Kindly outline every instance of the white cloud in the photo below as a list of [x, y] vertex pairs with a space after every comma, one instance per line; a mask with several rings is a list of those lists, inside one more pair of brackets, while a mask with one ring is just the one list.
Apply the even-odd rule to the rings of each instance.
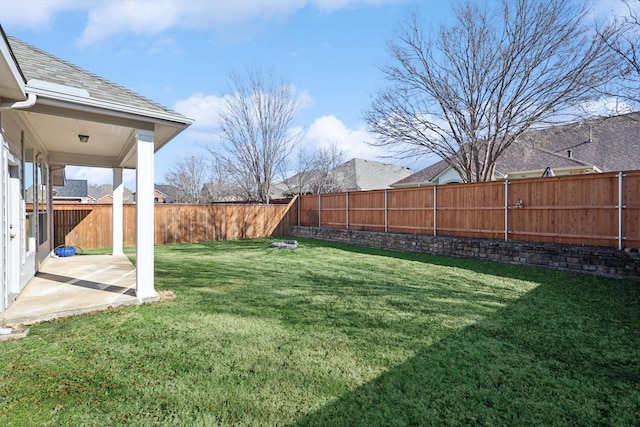
[[[186, 116], [195, 120], [193, 124], [185, 132], [186, 137], [189, 141], [204, 144], [209, 144], [217, 142], [219, 138], [218, 134], [219, 130], [219, 111], [225, 106], [225, 96], [220, 97], [213, 95], [206, 95], [202, 93], [195, 93], [185, 99], [177, 101], [174, 105], [174, 110]], [[299, 106], [302, 109], [306, 108], [314, 103], [313, 99], [307, 91], [298, 91], [294, 88], [293, 92], [297, 93]]]
[[605, 98], [583, 104], [582, 109], [589, 116], [598, 116], [603, 117], [630, 113], [634, 110], [631, 105], [621, 100], [610, 97], [609, 98]]
[[178, 112], [196, 121], [185, 131], [185, 136], [188, 141], [203, 145], [208, 145], [219, 141], [218, 133], [219, 129], [219, 117], [218, 112], [224, 107], [224, 97], [218, 97], [214, 95], [205, 95], [201, 93], [195, 93], [186, 99], [177, 101], [174, 105], [174, 109]]
[[399, 3], [404, 0], [313, 0], [309, 2], [319, 9], [325, 11], [330, 12], [342, 9], [358, 7], [359, 6], [380, 6], [385, 4], [394, 3]]
[[[167, 30], [176, 28], [193, 30], [208, 29], [215, 31], [221, 37], [230, 37], [229, 33], [235, 31], [249, 32], [255, 30], [255, 25], [276, 19], [284, 19], [302, 8], [311, 7], [327, 12], [331, 12], [341, 9], [362, 6], [377, 6], [388, 3], [396, 3], [406, 0], [279, 0], [275, 1], [255, 0], [211, 0], [207, 1], [161, 0], [31, 0], [32, 7], [25, 13], [25, 0], [2, 0], [1, 8], [3, 25], [36, 29], [48, 26], [55, 18], [56, 14], [69, 11], [84, 10], [88, 12], [87, 23], [78, 41], [79, 45], [86, 46], [100, 43], [112, 36], [119, 36], [128, 34], [141, 35], [158, 35]], [[250, 28], [239, 30], [238, 25], [251, 24]]]
[[592, 0], [591, 4], [593, 17], [599, 20], [606, 20], [629, 16], [629, 8], [636, 13], [640, 13], [640, 2], [636, 1], [630, 1], [626, 3], [620, 0]]
[[302, 146], [308, 149], [326, 148], [332, 144], [335, 144], [339, 150], [344, 151], [346, 159], [357, 158], [361, 158], [373, 160], [380, 160], [387, 154], [384, 150], [367, 144], [367, 142], [373, 142], [374, 136], [363, 127], [356, 129], [350, 129], [339, 119], [332, 115], [319, 117], [311, 124], [302, 137]]
[[2, 0], [0, 7], [1, 16], [3, 25], [20, 28], [26, 28], [38, 30], [49, 27], [57, 13], [78, 10], [89, 9], [94, 3], [81, 0], [32, 0], [27, 8], [24, 0]]
[[[366, 144], [374, 140], [374, 136], [363, 127], [355, 129], [350, 129], [339, 119], [332, 115], [316, 118], [306, 130], [298, 126], [291, 129], [292, 133], [302, 132], [299, 146], [307, 150], [313, 150], [329, 146], [335, 143], [339, 150], [344, 151], [347, 159], [355, 158], [363, 158], [373, 160], [390, 161], [384, 158], [388, 153], [382, 149]], [[224, 106], [224, 98], [200, 93], [195, 93], [188, 98], [175, 103], [174, 109], [188, 117], [195, 119], [194, 124], [186, 130], [184, 136], [190, 142], [202, 145], [209, 145], [219, 141], [218, 128], [218, 111]], [[306, 106], [314, 102], [305, 90], [299, 93], [301, 99], [300, 103]]]
[[197, 129], [210, 130], [215, 129], [218, 125], [218, 117], [217, 112], [224, 106], [224, 98], [218, 97], [214, 95], [205, 95], [201, 93], [195, 93], [186, 99], [177, 101], [174, 105], [174, 109], [178, 112], [186, 116], [195, 120], [194, 124], [189, 129]]

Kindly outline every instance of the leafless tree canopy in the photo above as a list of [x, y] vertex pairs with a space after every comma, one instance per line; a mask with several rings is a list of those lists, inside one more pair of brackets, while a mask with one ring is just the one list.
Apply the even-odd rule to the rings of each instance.
[[636, 105], [640, 103], [640, 11], [640, 0], [617, 0], [627, 7], [624, 7], [625, 13], [621, 16], [616, 17], [605, 26], [598, 28], [598, 34], [606, 44], [620, 59], [617, 69], [611, 70], [618, 75], [624, 77], [608, 87], [607, 94], [620, 97], [626, 101]]
[[165, 182], [176, 187], [179, 191], [173, 195], [178, 203], [204, 203], [202, 189], [203, 185], [207, 182], [210, 168], [206, 160], [202, 157], [192, 155], [176, 162], [174, 166], [168, 170], [165, 176]]
[[571, 0], [504, 0], [500, 3], [466, 0], [455, 8], [455, 23], [426, 35], [417, 14], [413, 14], [400, 28], [389, 45], [391, 60], [382, 68], [390, 85], [377, 94], [365, 116], [371, 130], [379, 136], [374, 144], [388, 147], [400, 156], [435, 154], [448, 162], [466, 182], [490, 180], [493, 175], [496, 159], [525, 131], [592, 98], [595, 90], [610, 79], [608, 70], [616, 60], [602, 40], [586, 27], [586, 9]]
[[220, 114], [220, 127], [223, 143], [223, 150], [211, 149], [210, 151], [222, 161], [231, 181], [245, 190], [247, 199], [264, 203], [270, 202], [275, 175], [290, 153], [299, 135], [290, 130], [299, 110], [298, 99], [295, 89], [291, 84], [274, 80], [271, 75], [265, 75], [261, 70], [252, 70], [243, 75], [235, 74], [231, 76], [232, 85], [230, 94], [226, 96], [224, 106]]
[[286, 187], [286, 193], [290, 195], [299, 194], [321, 194], [342, 191], [342, 180], [331, 171], [345, 161], [345, 152], [339, 149], [335, 141], [328, 146], [319, 148], [313, 151], [299, 150], [297, 158], [297, 162], [295, 166], [295, 172], [293, 176], [284, 180], [283, 183]]
[[315, 168], [319, 173], [312, 189], [316, 194], [328, 193], [341, 191], [344, 183], [339, 180], [341, 179], [332, 172], [336, 167], [345, 162], [346, 158], [345, 152], [339, 149], [336, 143], [332, 143], [330, 146], [318, 149], [315, 156]]

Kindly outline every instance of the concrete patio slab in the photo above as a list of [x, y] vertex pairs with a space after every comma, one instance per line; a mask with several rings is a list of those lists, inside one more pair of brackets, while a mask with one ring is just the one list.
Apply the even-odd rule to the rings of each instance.
[[4, 342], [9, 341], [25, 338], [28, 334], [30, 329], [26, 328], [19, 328], [17, 329], [13, 329], [11, 333], [9, 334], [0, 334], [0, 342]]
[[136, 270], [126, 256], [98, 255], [83, 255], [48, 259], [37, 274], [26, 286], [18, 297], [2, 315], [2, 324], [9, 326], [24, 325], [36, 323], [62, 317], [103, 310], [114, 307], [141, 303], [136, 296]]

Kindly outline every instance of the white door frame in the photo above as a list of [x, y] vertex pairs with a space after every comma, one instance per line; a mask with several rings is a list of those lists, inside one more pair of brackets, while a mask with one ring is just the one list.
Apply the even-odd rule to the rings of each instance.
[[24, 232], [21, 220], [23, 214], [21, 190], [21, 163], [11, 153], [3, 142], [0, 146], [1, 153], [0, 158], [0, 234], [1, 238], [0, 247], [0, 266], [1, 270], [0, 299], [0, 314], [12, 303], [12, 296], [20, 293], [20, 286]]
[[9, 278], [8, 247], [9, 246], [8, 239], [8, 197], [8, 164], [7, 157], [8, 151], [5, 146], [1, 134], [0, 136], [0, 226], [0, 313], [4, 311], [8, 305], [8, 282]]
[[23, 242], [25, 238], [22, 225], [22, 218], [24, 214], [22, 209], [21, 180], [20, 162], [13, 162], [9, 157], [7, 174], [8, 180], [7, 186], [8, 218], [8, 262], [9, 278], [8, 282], [9, 304], [11, 303], [11, 295], [17, 295], [20, 291], [20, 283], [23, 247]]

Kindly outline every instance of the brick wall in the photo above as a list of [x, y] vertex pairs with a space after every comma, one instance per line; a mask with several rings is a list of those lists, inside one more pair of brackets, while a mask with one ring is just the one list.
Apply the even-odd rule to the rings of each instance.
[[464, 238], [364, 231], [313, 227], [293, 226], [291, 232], [293, 236], [302, 237], [409, 252], [416, 252], [460, 258], [470, 258], [519, 265], [524, 265], [640, 281], [640, 252], [628, 250], [622, 251], [613, 248], [526, 242], [504, 241]]

